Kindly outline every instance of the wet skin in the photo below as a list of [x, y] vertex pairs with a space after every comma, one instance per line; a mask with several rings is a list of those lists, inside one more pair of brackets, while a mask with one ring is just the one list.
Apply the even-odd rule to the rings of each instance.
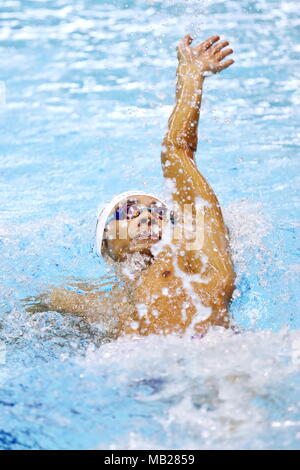
[[[195, 153], [197, 149], [197, 136], [203, 86], [207, 72], [216, 73], [228, 68], [234, 61], [227, 58], [233, 51], [228, 47], [228, 41], [220, 41], [219, 36], [214, 36], [194, 47], [190, 47], [193, 39], [187, 34], [177, 46], [178, 61], [176, 95], [176, 102], [168, 123], [168, 130], [163, 141], [161, 159], [164, 178], [173, 182], [172, 197], [174, 204], [181, 209], [187, 204], [195, 215], [198, 200], [203, 201], [203, 242], [200, 249], [191, 249], [186, 240], [174, 240], [162, 246], [159, 252], [153, 252], [153, 247], [159, 242], [155, 236], [137, 240], [136, 235], [142, 231], [145, 235], [151, 224], [158, 224], [160, 238], [166, 222], [154, 220], [151, 212], [145, 210], [135, 219], [124, 221], [130, 235], [127, 239], [121, 239], [117, 236], [111, 238], [110, 233], [119, 232], [118, 221], [111, 221], [107, 228], [105, 246], [106, 254], [120, 266], [124, 265], [130, 256], [139, 251], [147, 260], [145, 268], [135, 278], [123, 276], [128, 310], [121, 301], [120, 319], [114, 336], [130, 333], [144, 335], [176, 332], [183, 333], [189, 328], [194, 332], [206, 332], [210, 325], [230, 326], [228, 310], [234, 287], [235, 276], [230, 251], [227, 231], [217, 197], [206, 180], [197, 168], [195, 161]], [[50, 303], [53, 309], [84, 315], [86, 321], [95, 321], [95, 303], [98, 297], [87, 291], [84, 301], [73, 293], [64, 295], [62, 289], [52, 291]], [[147, 196], [136, 196], [136, 201], [147, 206], [155, 201]], [[113, 289], [112, 294], [118, 303], [120, 292]], [[98, 296], [99, 307], [104, 301]]]

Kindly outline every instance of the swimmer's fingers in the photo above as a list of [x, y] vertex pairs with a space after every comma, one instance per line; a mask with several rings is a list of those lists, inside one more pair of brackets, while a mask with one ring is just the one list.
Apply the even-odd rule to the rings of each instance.
[[233, 53], [233, 50], [231, 49], [226, 49], [216, 54], [215, 55], [216, 59], [219, 61], [220, 61], [226, 57], [227, 56]]
[[198, 52], [202, 52], [206, 51], [216, 42], [220, 39], [220, 36], [216, 35], [214, 35], [209, 38], [195, 47], [195, 50]]
[[233, 53], [233, 49], [225, 48], [229, 45], [229, 41], [222, 41], [218, 43], [220, 36], [216, 35], [210, 37], [195, 47], [191, 47], [193, 40], [191, 36], [188, 34], [182, 38], [177, 47], [178, 60], [182, 64], [191, 66], [193, 70], [196, 70], [201, 76], [205, 72], [217, 73], [227, 68], [234, 63], [233, 59], [228, 60], [223, 63], [221, 62], [224, 58]]
[[224, 62], [220, 62], [225, 58], [233, 53], [233, 49], [225, 47], [229, 45], [228, 41], [223, 41], [210, 50], [211, 52], [210, 56], [210, 60], [212, 63], [211, 71], [215, 73], [217, 73], [223, 70], [224, 70], [234, 63], [234, 59], [230, 59]]
[[193, 40], [193, 38], [188, 34], [181, 39], [177, 47], [176, 48], [177, 52], [184, 52], [189, 47]]
[[193, 39], [188, 33], [187, 35], [186, 35], [182, 38], [181, 43], [186, 46], [188, 46], [192, 43]]
[[180, 60], [185, 57], [188, 56], [190, 56], [191, 52], [190, 47], [189, 47], [193, 40], [193, 38], [188, 34], [181, 39], [181, 40], [176, 48], [177, 52], [178, 60]]
[[229, 45], [229, 42], [227, 41], [222, 41], [213, 47], [212, 48], [212, 52], [213, 54], [217, 54], [219, 52], [225, 47]]
[[191, 47], [192, 41], [193, 43], [193, 38], [188, 34], [182, 38], [177, 47], [177, 55], [179, 61], [183, 61], [187, 63], [194, 63], [197, 57], [197, 56], [210, 51], [211, 46], [217, 42], [221, 37], [217, 35], [212, 36], [195, 47]]
[[235, 60], [231, 59], [229, 60], [228, 60], [224, 62], [219, 63], [219, 67], [218, 65], [217, 70], [219, 72], [226, 69], [227, 68], [235, 62], [233, 61]]

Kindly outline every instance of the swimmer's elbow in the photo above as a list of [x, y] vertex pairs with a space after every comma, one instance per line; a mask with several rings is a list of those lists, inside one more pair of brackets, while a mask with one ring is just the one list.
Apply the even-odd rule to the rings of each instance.
[[188, 139], [184, 136], [182, 134], [178, 134], [174, 135], [167, 133], [163, 141], [162, 148], [162, 155], [170, 153], [176, 153], [180, 151], [186, 153], [193, 155], [197, 148], [197, 139]]
[[179, 178], [181, 182], [185, 180], [184, 175], [190, 174], [193, 169], [191, 166], [191, 160], [195, 165], [194, 160], [194, 152], [186, 145], [180, 144], [173, 140], [166, 138], [163, 142], [161, 154], [161, 160], [164, 176], [167, 178]]

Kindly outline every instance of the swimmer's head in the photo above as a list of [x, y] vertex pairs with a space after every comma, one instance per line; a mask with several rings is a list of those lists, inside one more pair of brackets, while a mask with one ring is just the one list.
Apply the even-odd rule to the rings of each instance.
[[167, 223], [167, 207], [158, 197], [141, 191], [121, 193], [113, 199], [101, 212], [98, 218], [96, 234], [97, 248], [98, 253], [111, 258], [116, 261], [125, 261], [130, 254], [139, 253], [152, 256], [151, 249], [154, 244], [161, 240], [162, 236], [163, 230]]

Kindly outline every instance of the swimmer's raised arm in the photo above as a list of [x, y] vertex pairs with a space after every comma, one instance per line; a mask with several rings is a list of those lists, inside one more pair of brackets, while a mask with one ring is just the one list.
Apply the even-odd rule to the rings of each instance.
[[[195, 47], [191, 47], [192, 38], [187, 34], [177, 47], [179, 65], [178, 63], [177, 75], [178, 79], [176, 87], [176, 103], [168, 122], [168, 130], [163, 142], [163, 150], [161, 156], [164, 174], [165, 178], [174, 178], [176, 182], [178, 197], [174, 196], [175, 200], [180, 204], [187, 204], [191, 202], [190, 198], [192, 190], [192, 185], [189, 191], [182, 191], [185, 179], [182, 175], [187, 174], [181, 172], [182, 165], [185, 165], [187, 157], [194, 160], [194, 156], [197, 149], [197, 137], [203, 86], [205, 76], [208, 72], [217, 73], [229, 67], [234, 61], [231, 59], [221, 62], [225, 57], [233, 52], [232, 49], [223, 49], [230, 44], [226, 41], [222, 41], [216, 44], [220, 38], [219, 36], [213, 36]], [[209, 190], [205, 187], [204, 192], [208, 197], [212, 196]]]
[[228, 253], [227, 232], [218, 200], [212, 188], [198, 170], [195, 164], [194, 157], [197, 147], [197, 136], [203, 85], [207, 72], [217, 73], [229, 67], [234, 62], [231, 58], [223, 61], [233, 50], [225, 47], [229, 44], [226, 40], [219, 42], [219, 36], [213, 36], [195, 47], [190, 46], [192, 39], [188, 34], [183, 39], [177, 48], [179, 65], [177, 71], [178, 80], [176, 88], [176, 102], [168, 123], [168, 130], [163, 141], [161, 158], [164, 177], [172, 180], [173, 184], [172, 194], [174, 202], [183, 209], [187, 204], [195, 215], [197, 198], [201, 199], [204, 204], [204, 240], [201, 250], [187, 250], [184, 246], [181, 250], [182, 255], [179, 259], [181, 267], [187, 271], [196, 273], [202, 272], [203, 265], [199, 254], [203, 254], [208, 257], [210, 265], [214, 267], [221, 281], [232, 277], [232, 265]]

